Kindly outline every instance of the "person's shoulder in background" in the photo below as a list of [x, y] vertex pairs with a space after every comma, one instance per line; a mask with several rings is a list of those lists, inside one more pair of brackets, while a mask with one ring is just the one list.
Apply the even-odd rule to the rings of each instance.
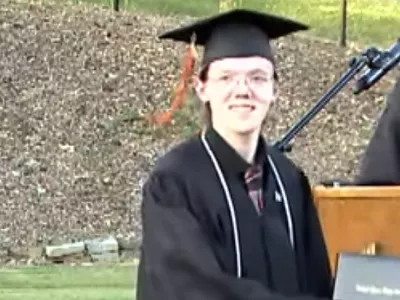
[[386, 105], [379, 118], [375, 129], [371, 139], [368, 144], [361, 160], [359, 171], [355, 179], [355, 183], [359, 185], [396, 185], [400, 184], [400, 78], [398, 78], [393, 88], [388, 95]]

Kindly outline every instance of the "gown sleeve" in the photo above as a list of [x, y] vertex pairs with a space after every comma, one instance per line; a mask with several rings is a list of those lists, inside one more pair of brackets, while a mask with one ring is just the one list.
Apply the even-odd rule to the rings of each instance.
[[223, 272], [219, 265], [211, 243], [197, 219], [191, 211], [188, 199], [188, 192], [183, 182], [178, 180], [176, 176], [159, 174], [151, 176], [144, 186], [143, 191], [142, 217], [143, 227], [143, 236], [137, 288], [137, 300], [253, 300], [287, 300], [291, 299], [306, 300], [315, 300], [316, 298], [305, 296], [290, 298], [271, 293], [261, 283], [251, 280], [235, 277]]
[[304, 235], [306, 262], [306, 267], [309, 275], [308, 286], [308, 290], [314, 295], [318, 297], [332, 298], [333, 292], [333, 281], [327, 249], [323, 232], [318, 213], [314, 201], [311, 187], [308, 179], [304, 173], [301, 174], [305, 193], [304, 198], [306, 202], [305, 205], [305, 222]]
[[400, 78], [395, 87], [388, 97], [387, 101], [387, 105], [384, 110], [379, 119], [378, 124], [372, 137], [367, 147], [363, 158], [361, 162], [359, 173], [356, 177], [357, 184], [368, 185], [379, 185], [400, 184], [400, 97]]

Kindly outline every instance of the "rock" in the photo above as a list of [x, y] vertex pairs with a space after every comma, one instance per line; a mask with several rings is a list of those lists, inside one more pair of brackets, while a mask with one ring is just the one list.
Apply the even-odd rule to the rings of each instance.
[[90, 254], [91, 257], [93, 261], [104, 262], [119, 262], [120, 258], [117, 252], [104, 252], [106, 253], [94, 254]]
[[75, 242], [77, 243], [72, 243], [53, 246], [47, 246], [45, 250], [46, 256], [50, 258], [54, 258], [72, 255], [74, 254], [83, 253], [85, 250], [85, 243], [83, 242]]
[[86, 247], [88, 252], [90, 256], [93, 261], [108, 262], [115, 262], [119, 261], [119, 252], [118, 254], [119, 248], [118, 241], [113, 237], [111, 236], [106, 238], [97, 238], [86, 242]]
[[109, 237], [105, 238], [98, 238], [88, 241], [85, 242], [87, 251], [91, 254], [100, 254], [108, 252], [118, 252], [119, 246], [117, 240], [113, 237]]

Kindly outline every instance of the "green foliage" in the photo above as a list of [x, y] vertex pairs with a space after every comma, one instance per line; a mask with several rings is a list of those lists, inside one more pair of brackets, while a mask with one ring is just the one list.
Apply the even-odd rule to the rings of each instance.
[[[393, 0], [348, 0], [347, 11], [347, 35], [349, 41], [364, 44], [375, 44], [379, 46], [386, 47], [394, 43], [399, 36], [400, 20], [400, 2]], [[342, 15], [341, 0], [282, 0], [280, 1], [271, 1], [266, 3], [266, 10], [285, 15], [298, 19], [312, 26], [310, 33], [320, 37], [339, 41], [341, 29]]]

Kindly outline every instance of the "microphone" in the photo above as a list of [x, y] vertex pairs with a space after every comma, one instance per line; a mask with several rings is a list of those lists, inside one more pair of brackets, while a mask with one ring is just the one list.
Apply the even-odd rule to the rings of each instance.
[[[292, 149], [292, 145], [290, 142], [311, 120], [334, 96], [340, 92], [347, 83], [354, 78], [356, 74], [366, 67], [369, 69], [364, 74], [357, 82], [353, 91], [356, 95], [368, 89], [382, 78], [387, 73], [394, 68], [400, 63], [400, 37], [397, 42], [388, 50], [382, 51], [372, 47], [364, 51], [361, 55], [352, 58], [349, 62], [349, 68], [333, 86], [319, 99], [315, 105], [302, 116], [300, 120], [296, 123], [284, 134], [282, 138], [274, 143], [274, 147], [283, 152], [290, 152]], [[326, 184], [339, 185], [351, 185], [351, 183], [336, 180]]]
[[400, 62], [400, 37], [397, 42], [398, 43], [393, 44], [389, 50], [385, 51], [381, 51], [375, 48], [371, 48], [366, 51], [363, 56], [367, 59], [367, 65], [370, 69], [364, 73], [364, 74], [356, 83], [353, 93], [357, 95], [362, 92], [367, 90], [380, 80], [384, 75], [392, 69], [396, 67]]

